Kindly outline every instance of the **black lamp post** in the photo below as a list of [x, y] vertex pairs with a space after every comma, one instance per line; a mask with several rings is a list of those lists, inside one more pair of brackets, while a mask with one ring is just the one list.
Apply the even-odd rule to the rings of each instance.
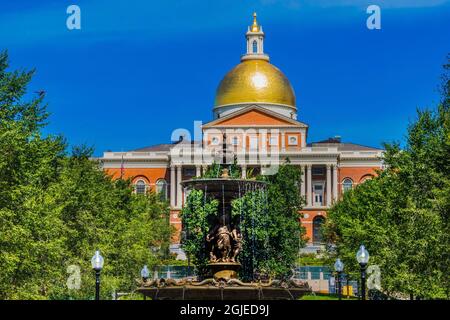
[[341, 280], [341, 276], [344, 266], [343, 262], [338, 258], [335, 263], [334, 266], [334, 268], [337, 274], [337, 278], [336, 281], [338, 289], [338, 299], [341, 300], [342, 298], [342, 289]]
[[149, 277], [149, 271], [147, 265], [143, 265], [145, 266], [141, 269], [141, 275], [143, 282], [146, 282]]
[[369, 254], [367, 250], [365, 249], [364, 245], [361, 245], [356, 255], [356, 257], [361, 269], [361, 298], [362, 300], [366, 300], [366, 269], [369, 259]]
[[96, 285], [95, 300], [100, 300], [100, 274], [104, 264], [104, 260], [102, 256], [101, 257], [100, 252], [101, 251], [97, 250], [91, 260], [91, 264], [94, 271], [95, 271], [96, 281]]

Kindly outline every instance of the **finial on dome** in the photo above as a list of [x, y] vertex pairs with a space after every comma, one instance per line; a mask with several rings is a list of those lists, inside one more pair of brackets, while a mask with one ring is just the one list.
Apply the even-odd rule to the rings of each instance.
[[252, 32], [259, 32], [260, 30], [260, 28], [257, 21], [257, 15], [255, 11], [253, 14], [253, 23], [251, 29]]

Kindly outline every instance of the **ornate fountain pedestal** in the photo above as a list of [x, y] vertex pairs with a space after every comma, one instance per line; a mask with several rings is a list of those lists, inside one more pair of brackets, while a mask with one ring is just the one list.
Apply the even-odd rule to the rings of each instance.
[[214, 279], [217, 281], [223, 280], [227, 281], [231, 279], [237, 279], [238, 277], [238, 271], [241, 266], [241, 264], [237, 262], [215, 262], [217, 263], [212, 263], [208, 264], [208, 266], [212, 272], [213, 274]]

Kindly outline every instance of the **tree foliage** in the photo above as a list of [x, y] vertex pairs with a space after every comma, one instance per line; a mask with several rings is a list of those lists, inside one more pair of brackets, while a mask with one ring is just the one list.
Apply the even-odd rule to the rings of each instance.
[[182, 249], [192, 258], [200, 277], [206, 276], [208, 272], [207, 267], [209, 256], [206, 243], [206, 237], [209, 231], [210, 225], [214, 223], [214, 219], [217, 215], [219, 201], [206, 196], [202, 190], [192, 190], [189, 194], [185, 205], [181, 214], [184, 236], [182, 240]]
[[[135, 286], [134, 280], [143, 264], [154, 265], [158, 258], [149, 250], [150, 246], [168, 247], [171, 231], [168, 221], [168, 206], [154, 194], [139, 196], [133, 194], [129, 181], [120, 180], [114, 181], [102, 170], [99, 163], [91, 159], [92, 150], [85, 147], [75, 147], [71, 154], [67, 153], [64, 139], [59, 136], [43, 136], [41, 132], [46, 123], [48, 116], [44, 102], [45, 94], [41, 93], [26, 101], [27, 87], [35, 71], [8, 71], [8, 56], [5, 52], [0, 54], [0, 270], [0, 299], [32, 299], [93, 298], [95, 280], [89, 262], [95, 250], [99, 249], [105, 258], [105, 267], [102, 273], [102, 298], [110, 298], [113, 289], [132, 290]], [[67, 282], [73, 278], [76, 267], [80, 269], [81, 285], [79, 289], [68, 289]]]
[[382, 289], [387, 292], [430, 298], [449, 298], [450, 233], [449, 224], [450, 196], [450, 155], [449, 66], [447, 63], [442, 88], [442, 101], [435, 110], [418, 111], [417, 120], [409, 126], [405, 148], [401, 149], [399, 144], [386, 144], [384, 159], [387, 168], [374, 178], [345, 193], [342, 200], [330, 210], [325, 228], [325, 232], [330, 240], [336, 242], [338, 255], [345, 260], [348, 271], [357, 271], [355, 254], [360, 244], [364, 244], [371, 255], [370, 264], [380, 265], [381, 271]]
[[272, 270], [274, 276], [285, 277], [289, 276], [295, 266], [296, 261], [300, 248], [305, 245], [305, 229], [300, 223], [301, 216], [299, 212], [303, 206], [303, 201], [299, 193], [300, 175], [301, 175], [299, 167], [290, 165], [288, 160], [286, 164], [280, 165], [278, 172], [274, 175], [264, 176], [269, 183], [267, 198], [268, 198], [268, 216], [269, 224], [267, 227], [269, 235], [269, 253], [267, 265], [269, 270]]

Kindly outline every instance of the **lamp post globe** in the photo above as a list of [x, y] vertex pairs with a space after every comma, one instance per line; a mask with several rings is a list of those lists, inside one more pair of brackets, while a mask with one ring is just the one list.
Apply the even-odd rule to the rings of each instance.
[[[149, 270], [146, 264], [145, 266], [144, 264], [143, 268], [142, 268], [140, 273], [141, 273], [142, 280], [143, 286], [149, 277]], [[146, 300], [146, 296], [144, 293], [143, 298], [145, 300]]]
[[104, 259], [101, 255], [99, 250], [97, 250], [91, 260], [91, 264], [94, 271], [95, 271], [96, 281], [96, 285], [95, 300], [100, 300], [100, 274], [104, 264]]
[[361, 245], [356, 255], [357, 260], [359, 264], [367, 265], [368, 262], [370, 257], [369, 253], [366, 249], [364, 245]]
[[361, 298], [362, 300], [366, 300], [366, 269], [369, 259], [370, 256], [364, 245], [361, 245], [358, 251], [357, 250], [356, 258], [360, 266], [361, 270]]
[[344, 264], [343, 263], [339, 258], [335, 261], [334, 268], [337, 274], [336, 283], [337, 281], [338, 293], [338, 299], [341, 300], [342, 296], [341, 276], [344, 266]]
[[343, 263], [340, 259], [341, 258], [338, 258], [335, 263], [334, 266], [336, 272], [342, 272], [344, 268], [344, 264]]
[[147, 265], [146, 266], [145, 264], [141, 270], [141, 276], [144, 283], [149, 277], [149, 271]]

